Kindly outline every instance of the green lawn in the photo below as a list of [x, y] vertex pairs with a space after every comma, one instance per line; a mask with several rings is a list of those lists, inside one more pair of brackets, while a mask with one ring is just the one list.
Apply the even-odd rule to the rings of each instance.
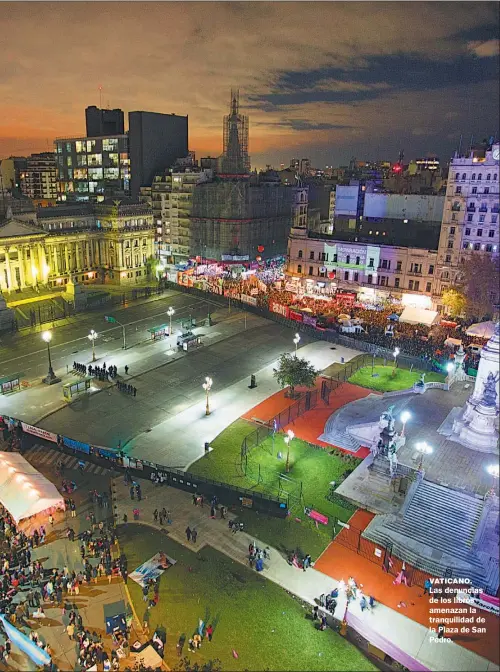
[[[387, 392], [410, 388], [415, 382], [420, 381], [421, 371], [413, 370], [411, 373], [408, 369], [395, 368], [391, 366], [375, 365], [373, 372], [378, 375], [372, 377], [372, 367], [368, 366], [360, 369], [349, 378], [348, 382], [367, 388], [383, 392]], [[444, 382], [445, 375], [434, 372], [427, 372], [425, 378], [425, 382]]]
[[[197, 554], [144, 526], [119, 526], [118, 533], [121, 548], [128, 558], [129, 572], [161, 549], [178, 562], [161, 577], [159, 605], [149, 610], [151, 633], [158, 624], [167, 630], [165, 661], [174, 670], [179, 662], [175, 648], [181, 634], [192, 637], [200, 618], [214, 627], [213, 642], [204, 640], [201, 649], [192, 655], [187, 652], [187, 640], [182, 654], [190, 656], [191, 662], [203, 663], [211, 659], [220, 659], [223, 672], [231, 670], [340, 670], [372, 671], [378, 669], [356, 649], [339, 635], [331, 631], [319, 632], [305, 616], [307, 612], [298, 600], [291, 597], [283, 589], [207, 546]], [[145, 607], [140, 586], [129, 579], [128, 586], [139, 618], [143, 618]], [[238, 658], [233, 657], [233, 649], [237, 652]]]
[[[297, 438], [293, 439], [290, 449], [290, 472], [286, 474], [286, 446], [283, 440], [283, 434], [276, 434], [274, 444], [270, 437], [249, 453], [246, 474], [242, 470], [240, 463], [241, 440], [255, 428], [254, 424], [244, 420], [237, 420], [219, 435], [211, 444], [213, 449], [208, 455], [201, 458], [190, 467], [190, 472], [237, 486], [275, 495], [280, 493], [280, 473], [290, 476], [294, 482], [284, 484], [284, 488], [292, 494], [298, 494], [298, 484], [302, 482], [303, 503], [328, 516], [330, 520], [329, 525], [316, 527], [303, 513], [303, 508], [298, 501], [289, 519], [284, 521], [242, 510], [237, 513], [243, 518], [248, 531], [272, 546], [281, 545], [289, 550], [300, 547], [316, 558], [331, 540], [333, 519], [337, 517], [346, 522], [356, 509], [346, 502], [331, 502], [326, 499], [332, 481], [339, 482], [344, 472], [357, 466], [359, 460], [336, 451], [332, 456], [328, 450], [311, 446]], [[282, 452], [282, 458], [278, 460], [277, 453]]]

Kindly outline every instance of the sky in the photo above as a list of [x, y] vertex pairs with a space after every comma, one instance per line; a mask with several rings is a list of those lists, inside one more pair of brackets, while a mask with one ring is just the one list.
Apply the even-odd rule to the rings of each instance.
[[54, 138], [85, 135], [84, 107], [98, 104], [101, 85], [103, 106], [189, 115], [189, 145], [198, 157], [222, 152], [222, 116], [227, 112], [231, 87], [239, 88], [242, 111], [250, 117], [250, 153], [253, 167], [288, 165], [291, 157], [310, 158], [314, 167], [345, 165], [352, 158], [397, 160], [400, 148], [408, 159], [435, 153], [446, 162], [464, 136], [463, 146], [499, 132], [499, 41], [498, 4], [494, 2], [412, 2], [101, 2], [0, 2], [0, 33], [3, 61], [0, 73], [0, 157], [51, 150]]

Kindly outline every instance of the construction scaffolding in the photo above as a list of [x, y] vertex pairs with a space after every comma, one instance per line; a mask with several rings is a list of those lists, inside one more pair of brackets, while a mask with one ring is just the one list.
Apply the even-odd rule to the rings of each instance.
[[248, 154], [249, 138], [249, 123], [248, 116], [240, 114], [239, 109], [239, 91], [231, 89], [230, 110], [229, 115], [224, 116], [223, 125], [223, 154], [221, 158], [221, 173], [229, 175], [235, 175], [248, 174], [250, 171], [250, 159]]

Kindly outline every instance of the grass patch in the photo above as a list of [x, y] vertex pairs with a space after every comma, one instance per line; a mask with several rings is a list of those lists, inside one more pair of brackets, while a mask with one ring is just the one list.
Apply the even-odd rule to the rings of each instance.
[[[159, 604], [149, 611], [151, 633], [158, 624], [167, 630], [165, 661], [173, 669], [180, 663], [175, 648], [181, 634], [192, 636], [200, 618], [214, 627], [213, 642], [204, 640], [201, 649], [192, 655], [187, 652], [187, 639], [182, 653], [201, 665], [211, 659], [219, 659], [223, 670], [345, 670], [370, 671], [378, 669], [363, 654], [333, 631], [319, 632], [305, 615], [308, 610], [278, 586], [208, 546], [196, 553], [145, 527], [136, 526], [118, 527], [118, 533], [121, 548], [128, 558], [129, 572], [160, 550], [177, 560], [177, 564], [169, 569], [161, 578]], [[129, 580], [128, 587], [139, 618], [143, 617], [145, 607], [140, 586]], [[237, 652], [238, 658], [233, 658], [233, 649]]]
[[[287, 449], [282, 434], [275, 434], [274, 445], [271, 437], [249, 452], [245, 474], [240, 465], [240, 455], [242, 439], [256, 427], [253, 423], [241, 419], [234, 422], [213, 441], [211, 454], [202, 457], [189, 468], [191, 473], [256, 491], [285, 496], [289, 492], [294, 506], [290, 519], [283, 521], [242, 510], [241, 514], [249, 533], [254, 534], [262, 541], [274, 546], [280, 543], [290, 550], [299, 546], [316, 558], [332, 539], [333, 519], [338, 518], [346, 523], [356, 508], [348, 503], [329, 502], [326, 498], [330, 490], [330, 482], [335, 481], [338, 485], [346, 471], [356, 467], [360, 460], [337, 451], [332, 455], [327, 449], [317, 448], [297, 438], [293, 439], [290, 449], [290, 471], [286, 475], [286, 459]], [[304, 517], [302, 504], [294, 498], [299, 494], [299, 482], [302, 482], [303, 503], [328, 516], [330, 520], [329, 524], [318, 528]], [[293, 478], [293, 483], [283, 483], [280, 473]], [[277, 456], [279, 451], [282, 455], [280, 460]], [[302, 519], [299, 524], [295, 517]], [[280, 490], [280, 482], [285, 486]]]
[[[419, 382], [422, 372], [417, 370], [410, 371], [406, 369], [390, 366], [376, 365], [373, 371], [376, 375], [372, 377], [372, 367], [368, 366], [360, 369], [349, 378], [348, 382], [370, 389], [382, 392], [388, 392], [411, 388], [415, 382]], [[434, 372], [426, 372], [425, 382], [445, 382], [445, 375]]]

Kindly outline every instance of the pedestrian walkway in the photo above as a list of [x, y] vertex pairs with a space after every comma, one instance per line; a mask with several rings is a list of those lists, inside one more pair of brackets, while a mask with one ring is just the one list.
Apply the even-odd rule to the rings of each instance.
[[[139, 507], [140, 517], [138, 522], [164, 531], [175, 541], [197, 551], [209, 545], [240, 563], [248, 566], [248, 548], [251, 543], [263, 549], [267, 547], [265, 543], [243, 532], [232, 533], [226, 520], [210, 518], [210, 505], [194, 506], [191, 493], [164, 486], [158, 486], [148, 482], [142, 482], [142, 501], [130, 500], [128, 487], [121, 478], [113, 480], [113, 497], [118, 524], [122, 522], [124, 513], [133, 523], [133, 509]], [[495, 664], [455, 643], [431, 643], [429, 629], [380, 603], [372, 610], [361, 611], [359, 601], [349, 603], [347, 621], [362, 635], [379, 647], [383, 644], [390, 649], [390, 656], [405, 664], [410, 656], [418, 662], [411, 669], [437, 672], [470, 670], [491, 672], [499, 669]], [[329, 592], [338, 586], [338, 581], [312, 568], [304, 572], [288, 564], [287, 560], [275, 548], [269, 548], [270, 559], [264, 561], [263, 575], [306, 602], [314, 604], [319, 595]], [[163, 507], [171, 512], [172, 524], [161, 527], [154, 522], [153, 511]], [[343, 594], [339, 598], [335, 615], [341, 621], [346, 611], [346, 601]], [[187, 526], [196, 528], [198, 534], [196, 543], [186, 541], [185, 530]], [[356, 567], [352, 566], [351, 573], [355, 573]], [[237, 516], [228, 514], [232, 519]]]
[[36, 444], [23, 453], [24, 457], [35, 466], [39, 465], [52, 466], [55, 468], [60, 458], [65, 469], [74, 470], [78, 470], [80, 461], [85, 462], [85, 465], [81, 471], [91, 474], [105, 476], [109, 474], [110, 470], [104, 467], [85, 461], [85, 455], [81, 455], [74, 457], [63, 454], [55, 449], [49, 448], [40, 444]]

